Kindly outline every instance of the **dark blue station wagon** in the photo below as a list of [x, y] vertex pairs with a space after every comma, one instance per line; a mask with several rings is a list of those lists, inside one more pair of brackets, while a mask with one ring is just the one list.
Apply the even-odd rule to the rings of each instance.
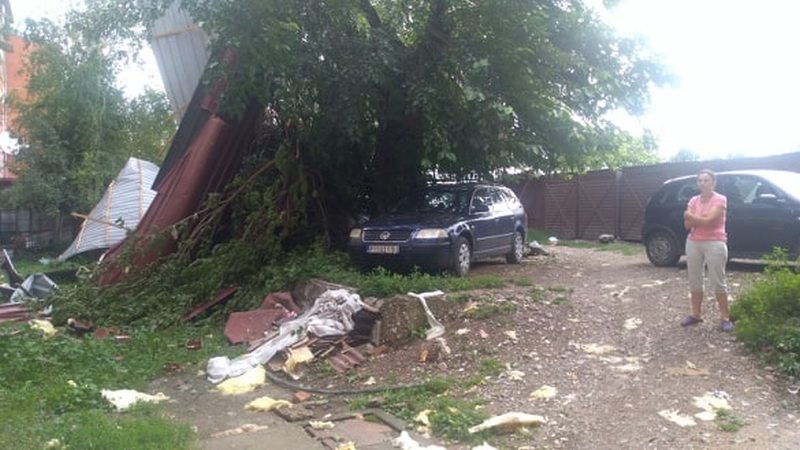
[[362, 266], [410, 267], [417, 266], [427, 269], [448, 269], [458, 276], [467, 275], [473, 260], [496, 256], [505, 256], [509, 263], [520, 263], [523, 256], [527, 223], [527, 216], [521, 203], [511, 189], [502, 186], [476, 183], [433, 184], [401, 202], [392, 213], [371, 220], [350, 231], [349, 251], [353, 261]]

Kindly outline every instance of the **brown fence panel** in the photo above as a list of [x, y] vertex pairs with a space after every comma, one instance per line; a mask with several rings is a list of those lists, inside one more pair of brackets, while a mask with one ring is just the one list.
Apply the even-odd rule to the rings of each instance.
[[543, 228], [561, 238], [566, 239], [577, 239], [578, 198], [578, 184], [573, 180], [548, 180], [543, 186], [544, 215]]
[[650, 170], [639, 170], [630, 172], [623, 170], [620, 179], [620, 190], [618, 226], [616, 234], [621, 240], [636, 241], [641, 240], [641, 231], [644, 219], [644, 210], [649, 199], [660, 187], [665, 179], [664, 171], [648, 166]]
[[644, 210], [648, 200], [666, 180], [680, 176], [695, 174], [701, 169], [706, 168], [716, 171], [755, 169], [774, 169], [800, 172], [800, 152], [772, 156], [693, 162], [666, 163], [625, 168], [616, 173], [608, 171], [595, 171], [567, 179], [555, 177], [528, 181], [516, 189], [527, 211], [530, 227], [541, 229], [564, 239], [595, 239], [599, 234], [613, 233], [621, 239], [631, 241], [640, 241], [644, 216]]
[[609, 171], [599, 171], [580, 177], [575, 180], [578, 189], [577, 230], [576, 236], [581, 239], [595, 239], [602, 234], [615, 234], [618, 208], [616, 199], [617, 193], [616, 173]]
[[521, 187], [513, 187], [523, 205], [528, 216], [528, 227], [532, 228], [545, 229], [544, 212], [544, 199], [543, 190], [545, 183], [540, 180], [526, 180]]

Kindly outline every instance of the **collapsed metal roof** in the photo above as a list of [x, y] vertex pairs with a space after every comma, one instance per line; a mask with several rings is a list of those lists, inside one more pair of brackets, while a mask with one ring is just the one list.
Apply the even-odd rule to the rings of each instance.
[[167, 95], [171, 103], [176, 120], [180, 121], [188, 108], [193, 95], [209, 60], [209, 40], [205, 33], [196, 25], [188, 13], [179, 8], [177, 1], [168, 8], [163, 17], [157, 20], [151, 33], [150, 44], [156, 60]]
[[83, 223], [77, 236], [66, 250], [58, 257], [58, 261], [63, 261], [79, 253], [93, 250], [109, 248], [126, 237], [128, 232], [134, 230], [148, 209], [156, 194], [150, 187], [155, 179], [159, 169], [157, 165], [150, 162], [132, 157], [126, 163], [115, 179], [110, 183], [101, 199], [84, 219]]

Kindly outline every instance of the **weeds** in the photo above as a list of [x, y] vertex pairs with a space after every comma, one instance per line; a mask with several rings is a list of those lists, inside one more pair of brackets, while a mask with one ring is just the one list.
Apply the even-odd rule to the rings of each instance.
[[[468, 428], [482, 422], [489, 416], [476, 408], [482, 402], [463, 400], [449, 396], [448, 391], [458, 383], [453, 379], [433, 378], [421, 387], [387, 392], [382, 394], [383, 408], [407, 421], [411, 422], [422, 410], [430, 410], [429, 418], [432, 432], [450, 440], [462, 442], [476, 443], [485, 439], [485, 434], [481, 433], [472, 435], [467, 432]], [[350, 405], [352, 409], [362, 409], [368, 406], [373, 398], [366, 396], [360, 396], [353, 400]]]
[[510, 283], [516, 286], [526, 287], [529, 286], [533, 286], [533, 281], [528, 278], [519, 277], [515, 277], [515, 278], [508, 279]]
[[530, 296], [530, 300], [535, 303], [541, 303], [544, 299], [545, 290], [539, 287], [533, 287], [535, 288], [531, 289], [529, 294]]
[[730, 409], [715, 409], [715, 422], [720, 429], [721, 430], [727, 432], [736, 432], [746, 425], [746, 421], [737, 415]]
[[642, 254], [643, 250], [640, 244], [625, 242], [614, 242], [604, 244], [596, 241], [578, 240], [566, 240], [562, 241], [559, 241], [559, 245], [575, 248], [586, 248], [601, 251], [607, 251], [619, 253], [628, 256], [632, 256]]
[[800, 296], [800, 275], [787, 266], [785, 253], [776, 252], [771, 255], [770, 262], [762, 278], [756, 281], [731, 307], [731, 316], [736, 322], [736, 335], [749, 349], [762, 355], [769, 363], [776, 364], [780, 370], [790, 376], [800, 376], [800, 304], [797, 300]]
[[441, 289], [449, 293], [484, 288], [500, 288], [506, 284], [499, 276], [453, 277], [417, 272], [406, 274], [394, 273], [380, 267], [364, 274], [353, 267], [344, 253], [329, 251], [317, 246], [287, 256], [280, 261], [267, 265], [258, 264], [259, 270], [245, 275], [239, 270], [220, 266], [221, 262], [213, 258], [200, 258], [185, 267], [179, 267], [178, 260], [168, 259], [161, 264], [149, 267], [128, 282], [100, 289], [94, 283], [84, 282], [58, 292], [52, 301], [59, 303], [55, 319], [62, 324], [68, 317], [86, 317], [86, 311], [92, 311], [92, 320], [106, 324], [131, 324], [151, 327], [161, 327], [175, 324], [183, 314], [197, 304], [208, 301], [219, 289], [232, 285], [243, 286], [235, 296], [212, 314], [257, 308], [267, 293], [290, 289], [299, 281], [310, 278], [319, 278], [354, 287], [364, 297], [372, 296], [383, 297], [410, 292], [423, 292]]
[[486, 358], [480, 362], [479, 370], [479, 374], [485, 377], [490, 376], [496, 376], [500, 374], [504, 368], [502, 364], [498, 360]]
[[516, 305], [513, 303], [508, 301], [498, 302], [481, 302], [474, 308], [470, 309], [464, 313], [465, 316], [474, 319], [484, 319], [501, 314], [507, 314], [516, 311]]

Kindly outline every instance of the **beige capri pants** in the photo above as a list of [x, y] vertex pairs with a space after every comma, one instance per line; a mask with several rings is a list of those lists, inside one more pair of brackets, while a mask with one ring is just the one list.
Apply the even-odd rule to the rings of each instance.
[[727, 287], [725, 271], [728, 257], [728, 251], [726, 242], [717, 240], [709, 241], [700, 241], [687, 239], [685, 248], [690, 292], [694, 293], [703, 292], [703, 281], [704, 269], [707, 265], [708, 271], [708, 277], [715, 294], [727, 293]]

